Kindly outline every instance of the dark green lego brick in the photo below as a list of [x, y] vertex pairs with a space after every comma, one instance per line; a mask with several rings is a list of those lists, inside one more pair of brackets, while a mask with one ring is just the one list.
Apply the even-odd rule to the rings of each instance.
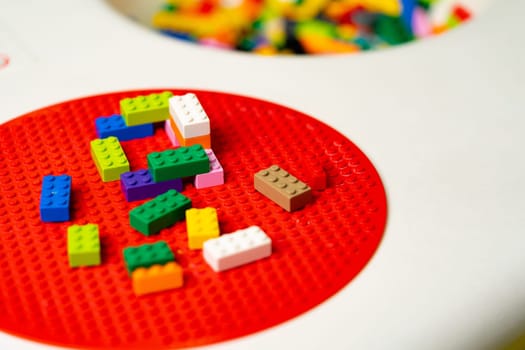
[[376, 20], [374, 24], [374, 29], [376, 34], [384, 41], [391, 45], [395, 45], [407, 42], [413, 40], [413, 36], [409, 29], [405, 26], [401, 18], [402, 17], [393, 17], [385, 15], [379, 15]]
[[210, 170], [208, 157], [202, 145], [192, 145], [192, 146], [166, 150], [162, 152], [155, 152], [148, 154], [147, 158], [148, 162], [148, 166], [155, 182], [165, 181], [209, 172]]
[[136, 269], [142, 267], [146, 268], [156, 264], [163, 265], [169, 262], [175, 261], [174, 255], [171, 249], [165, 241], [157, 241], [159, 242], [133, 247], [128, 247], [123, 250], [124, 259], [127, 270], [130, 275]]
[[191, 208], [191, 200], [187, 197], [174, 190], [170, 190], [165, 193], [160, 195], [149, 201], [135, 208], [130, 211], [130, 225], [137, 230], [147, 236], [155, 233], [185, 218], [185, 210]]

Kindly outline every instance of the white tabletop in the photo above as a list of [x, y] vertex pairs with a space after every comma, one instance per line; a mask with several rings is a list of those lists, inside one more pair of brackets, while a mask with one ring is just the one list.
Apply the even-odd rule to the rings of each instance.
[[[11, 55], [11, 64], [0, 71], [0, 122], [30, 111], [72, 98], [118, 90], [164, 87], [204, 89], [238, 93], [276, 102], [310, 114], [344, 133], [368, 155], [380, 173], [387, 191], [389, 214], [385, 237], [373, 259], [357, 278], [331, 299], [301, 316], [267, 331], [210, 347], [216, 349], [267, 348], [320, 349], [491, 349], [508, 341], [525, 328], [525, 253], [525, 163], [523, 155], [525, 148], [525, 39], [525, 0], [503, 0], [470, 23], [439, 37], [375, 53], [330, 57], [265, 57], [210, 49], [166, 38], [135, 24], [111, 10], [103, 1], [71, 0], [19, 1], [0, 0], [0, 51]], [[45, 349], [43, 345], [0, 334], [0, 349]]]

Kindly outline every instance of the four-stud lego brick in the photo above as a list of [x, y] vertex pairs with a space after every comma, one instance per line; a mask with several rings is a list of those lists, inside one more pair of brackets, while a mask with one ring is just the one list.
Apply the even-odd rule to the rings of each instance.
[[210, 187], [224, 184], [224, 171], [221, 165], [216, 157], [212, 149], [205, 150], [210, 162], [210, 169], [209, 173], [199, 174], [195, 176], [194, 184], [195, 188], [200, 189], [206, 188]]
[[132, 272], [132, 284], [134, 292], [137, 296], [157, 292], [178, 288], [183, 286], [183, 270], [176, 262], [169, 262], [164, 265], [154, 265], [148, 268], [141, 267]]
[[148, 167], [152, 174], [154, 181], [159, 182], [179, 178], [186, 177], [209, 172], [210, 168], [209, 158], [201, 145], [196, 145], [188, 147], [182, 147], [175, 149], [171, 149], [160, 152], [155, 152], [148, 154], [147, 158], [148, 162]]
[[151, 198], [159, 195], [171, 189], [181, 192], [183, 187], [182, 179], [176, 179], [160, 182], [154, 182], [149, 170], [138, 170], [136, 171], [128, 172], [121, 174], [120, 178], [122, 190], [128, 202]]
[[286, 210], [290, 212], [302, 208], [313, 200], [312, 191], [310, 187], [293, 176], [283, 169], [276, 165], [273, 165], [267, 169], [261, 170], [254, 175], [254, 185], [255, 189]]
[[218, 237], [220, 233], [216, 208], [206, 207], [208, 208], [198, 209], [194, 208], [186, 210], [186, 218], [188, 242], [189, 249], [201, 249], [204, 242], [210, 239]]
[[115, 136], [121, 141], [127, 141], [139, 138], [153, 136], [154, 132], [154, 128], [152, 123], [133, 126], [127, 126], [124, 121], [123, 117], [120, 115], [114, 115], [107, 117], [100, 117], [95, 120], [96, 131], [99, 138], [105, 138], [111, 136]]
[[172, 225], [176, 222], [185, 218], [185, 211], [191, 207], [191, 200], [187, 197], [174, 190], [170, 190], [165, 193], [160, 195], [149, 201], [135, 208], [130, 211], [130, 225], [137, 230], [147, 236], [156, 233], [163, 229]]
[[85, 225], [73, 225], [67, 228], [67, 247], [70, 267], [89, 266], [93, 266], [101, 264], [100, 247], [100, 242], [98, 225], [94, 224], [89, 224]]
[[217, 238], [207, 240], [203, 245], [203, 257], [213, 270], [219, 272], [239, 266], [270, 256], [272, 251], [271, 244], [271, 240], [258, 226], [253, 226], [239, 230], [233, 233], [223, 235]]
[[149, 123], [164, 121], [169, 118], [169, 106], [168, 99], [174, 95], [170, 92], [166, 91], [159, 94], [156, 93], [145, 96], [140, 96], [133, 98], [126, 98], [120, 101], [121, 114], [123, 117], [126, 125], [131, 126]]
[[133, 247], [128, 247], [123, 250], [123, 256], [127, 271], [130, 275], [137, 269], [141, 267], [146, 268], [155, 265], [163, 265], [176, 260], [171, 249], [165, 241], [159, 241], [151, 244], [145, 244]]
[[183, 138], [187, 139], [210, 134], [210, 121], [207, 115], [195, 94], [191, 93], [183, 95], [174, 96], [169, 99], [169, 111], [172, 119], [175, 123]]
[[113, 136], [103, 139], [96, 139], [91, 142], [91, 154], [97, 168], [101, 177], [104, 182], [119, 180], [121, 174], [130, 171], [130, 166], [125, 154], [117, 138]]
[[71, 176], [67, 175], [62, 175], [56, 176], [48, 175], [43, 177], [42, 188], [40, 202], [40, 214], [42, 222], [61, 222], [70, 220], [70, 214], [71, 182]]
[[184, 138], [177, 127], [171, 118], [167, 123], [169, 124], [167, 133], [175, 138], [176, 142], [171, 141], [174, 145], [175, 143], [181, 146], [190, 146], [194, 145], [199, 144], [203, 146], [203, 148], [211, 148], [211, 135], [209, 134], [194, 137], [190, 138]]

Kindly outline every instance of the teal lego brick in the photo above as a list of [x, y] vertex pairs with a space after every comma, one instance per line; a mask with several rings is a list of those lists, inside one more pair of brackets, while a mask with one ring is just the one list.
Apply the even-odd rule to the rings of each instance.
[[148, 162], [148, 166], [155, 182], [165, 181], [185, 177], [193, 176], [199, 174], [208, 173], [210, 170], [210, 164], [209, 159], [202, 145], [197, 144], [192, 146], [166, 150], [162, 152], [155, 152], [148, 154], [147, 158]]
[[70, 267], [89, 266], [93, 266], [101, 264], [100, 247], [100, 242], [98, 225], [94, 224], [88, 224], [86, 225], [73, 225], [68, 227], [67, 234], [67, 248]]
[[140, 246], [132, 247], [128, 247], [123, 250], [123, 254], [124, 260], [127, 270], [130, 275], [136, 269], [142, 267], [147, 268], [153, 265], [164, 265], [167, 263], [175, 261], [174, 255], [171, 249], [165, 241], [160, 241], [150, 244], [144, 244]]
[[168, 227], [185, 218], [185, 210], [191, 208], [192, 204], [190, 199], [175, 190], [170, 190], [165, 193], [160, 195], [149, 201], [135, 208], [130, 211], [130, 225], [137, 230], [147, 236], [158, 232], [163, 229]]
[[161, 93], [156, 93], [145, 96], [139, 96], [132, 98], [125, 98], [120, 101], [120, 112], [127, 126], [131, 126], [164, 121], [170, 117], [168, 99], [174, 95], [170, 92], [166, 91]]

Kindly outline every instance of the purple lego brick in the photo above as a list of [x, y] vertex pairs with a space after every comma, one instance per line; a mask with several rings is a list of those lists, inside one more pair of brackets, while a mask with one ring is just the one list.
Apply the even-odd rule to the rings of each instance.
[[181, 192], [183, 188], [182, 179], [177, 179], [165, 181], [157, 183], [154, 181], [149, 170], [138, 170], [135, 171], [123, 173], [120, 178], [121, 182], [121, 187], [127, 201], [130, 202], [155, 197], [171, 189], [175, 189], [176, 191]]

